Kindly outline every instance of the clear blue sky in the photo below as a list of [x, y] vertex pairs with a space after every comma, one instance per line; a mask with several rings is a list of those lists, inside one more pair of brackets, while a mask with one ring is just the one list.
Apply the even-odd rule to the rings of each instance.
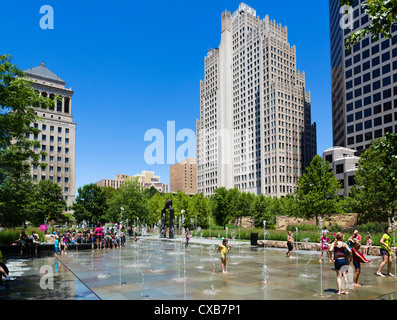
[[[195, 132], [196, 120], [199, 116], [199, 84], [204, 76], [204, 60], [207, 50], [218, 47], [220, 42], [221, 14], [225, 9], [234, 13], [241, 1], [202, 0], [198, 1], [120, 1], [84, 1], [25, 0], [2, 2], [0, 54], [8, 53], [14, 56], [13, 62], [23, 70], [38, 66], [43, 60], [48, 68], [64, 80], [74, 89], [73, 110], [74, 120], [77, 124], [76, 171], [76, 188], [105, 178], [112, 179], [119, 173], [133, 175], [145, 170], [155, 171], [161, 178], [162, 182], [169, 183], [169, 164], [159, 165], [148, 165], [144, 158], [144, 152], [151, 142], [144, 141], [145, 131], [154, 128], [161, 129], [166, 136], [167, 121], [175, 121], [176, 132], [182, 129], [190, 129]], [[246, 0], [246, 4], [256, 9], [258, 15], [263, 18], [267, 15], [288, 28], [289, 43], [297, 47], [297, 68], [306, 73], [306, 90], [311, 92], [312, 104], [312, 122], [317, 122], [317, 152], [321, 155], [324, 150], [332, 146], [331, 91], [328, 1], [294, 1]], [[51, 5], [54, 10], [54, 30], [42, 30], [39, 23], [42, 16], [39, 12], [42, 5]], [[184, 142], [175, 142], [177, 148]]]

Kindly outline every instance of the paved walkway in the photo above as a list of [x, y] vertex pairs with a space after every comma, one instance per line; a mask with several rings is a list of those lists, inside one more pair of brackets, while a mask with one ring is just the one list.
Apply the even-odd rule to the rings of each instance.
[[[363, 288], [351, 287], [348, 295], [337, 296], [336, 291], [336, 276], [332, 263], [324, 262], [319, 264], [320, 252], [294, 251], [291, 258], [286, 258], [285, 249], [265, 249], [251, 245], [248, 241], [233, 241], [228, 263], [229, 274], [221, 274], [219, 254], [217, 247], [221, 239], [192, 238], [189, 247], [185, 250], [183, 238], [171, 239], [159, 239], [156, 235], [140, 239], [136, 242], [129, 242], [123, 249], [108, 249], [97, 251], [86, 250], [82, 251], [70, 250], [67, 255], [61, 255], [58, 260], [51, 256], [29, 259], [15, 258], [7, 262], [13, 280], [4, 282], [6, 286], [0, 287], [0, 299], [28, 300], [32, 299], [95, 300], [282, 300], [343, 300], [396, 299], [397, 283], [395, 278], [388, 277], [382, 278], [375, 275], [380, 262], [380, 257], [368, 257], [373, 260], [368, 264], [362, 264], [362, 272], [360, 278]], [[44, 270], [49, 270], [52, 276], [51, 281], [44, 281]]]

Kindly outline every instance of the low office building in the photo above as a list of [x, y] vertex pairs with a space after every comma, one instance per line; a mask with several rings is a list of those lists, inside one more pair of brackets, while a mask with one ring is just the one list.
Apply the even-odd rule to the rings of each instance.
[[197, 193], [196, 178], [196, 159], [188, 158], [181, 162], [170, 166], [170, 193], [176, 193], [180, 191], [190, 195], [193, 195]]
[[341, 196], [347, 196], [350, 190], [355, 183], [354, 176], [357, 170], [359, 157], [357, 156], [357, 152], [356, 150], [343, 147], [334, 147], [324, 151], [323, 156], [324, 160], [330, 163], [332, 169], [335, 176], [337, 180], [341, 182], [342, 186], [338, 194]]

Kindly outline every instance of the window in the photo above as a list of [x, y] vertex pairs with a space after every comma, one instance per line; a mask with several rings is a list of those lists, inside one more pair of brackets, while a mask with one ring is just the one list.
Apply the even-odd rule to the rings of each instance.
[[330, 163], [332, 163], [332, 158], [333, 160], [332, 154], [330, 155], [326, 155], [325, 160], [329, 162]]
[[356, 132], [362, 131], [363, 127], [363, 123], [361, 122], [359, 123], [357, 123], [356, 126]]
[[379, 45], [377, 44], [375, 45], [371, 48], [371, 51], [372, 55], [373, 55], [379, 52]]
[[383, 75], [390, 72], [391, 70], [390, 64], [388, 64], [382, 67], [382, 73]]
[[369, 141], [372, 140], [372, 132], [369, 132], [365, 133], [365, 141]]
[[353, 186], [355, 184], [354, 175], [350, 175], [352, 176], [348, 176], [348, 186]]
[[382, 62], [384, 62], [390, 60], [390, 52], [388, 51], [382, 54]]
[[365, 98], [364, 99], [364, 105], [367, 106], [367, 105], [371, 104], [372, 100], [372, 98], [373, 97], [369, 96]]
[[336, 166], [336, 174], [339, 174], [344, 172], [344, 166], [343, 164], [339, 164], [337, 165]]
[[392, 114], [388, 114], [384, 116], [384, 123], [389, 123], [393, 121], [392, 118]]
[[373, 113], [376, 114], [381, 112], [381, 105], [376, 105], [378, 106], [374, 106], [373, 109]]
[[372, 73], [372, 78], [374, 79], [380, 76], [380, 68], [373, 70]]
[[364, 117], [368, 117], [372, 115], [372, 111], [371, 108], [367, 108], [369, 109], [365, 109], [364, 112]]
[[372, 120], [368, 120], [364, 122], [365, 128], [366, 129], [372, 128]]
[[377, 126], [382, 125], [382, 117], [377, 117], [379, 118], [375, 118], [374, 121], [374, 126]]
[[378, 55], [377, 57], [376, 57], [372, 59], [372, 67], [374, 67], [380, 63], [380, 59]]
[[380, 88], [381, 87], [381, 83], [379, 79], [378, 81], [373, 82], [373, 90], [376, 90]]

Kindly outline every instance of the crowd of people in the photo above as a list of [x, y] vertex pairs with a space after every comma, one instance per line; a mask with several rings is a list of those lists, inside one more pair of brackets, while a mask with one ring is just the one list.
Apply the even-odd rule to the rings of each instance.
[[105, 249], [120, 248], [124, 246], [126, 241], [126, 236], [124, 231], [122, 231], [121, 227], [116, 224], [113, 227], [109, 228], [99, 225], [95, 228], [89, 228], [85, 227], [81, 230], [82, 229], [73, 230], [68, 230], [62, 233], [61, 235], [59, 231], [54, 231], [53, 234], [55, 238], [54, 246], [55, 248], [55, 257], [60, 253], [67, 253], [68, 246], [73, 245], [79, 245], [85, 243], [91, 244], [92, 250], [99, 249], [97, 250]]
[[20, 235], [20, 238], [15, 241], [19, 244], [20, 250], [20, 255], [24, 255], [24, 252], [28, 254], [33, 254], [37, 257], [39, 241], [39, 235], [33, 230], [31, 235], [27, 235], [25, 231], [23, 230]]

